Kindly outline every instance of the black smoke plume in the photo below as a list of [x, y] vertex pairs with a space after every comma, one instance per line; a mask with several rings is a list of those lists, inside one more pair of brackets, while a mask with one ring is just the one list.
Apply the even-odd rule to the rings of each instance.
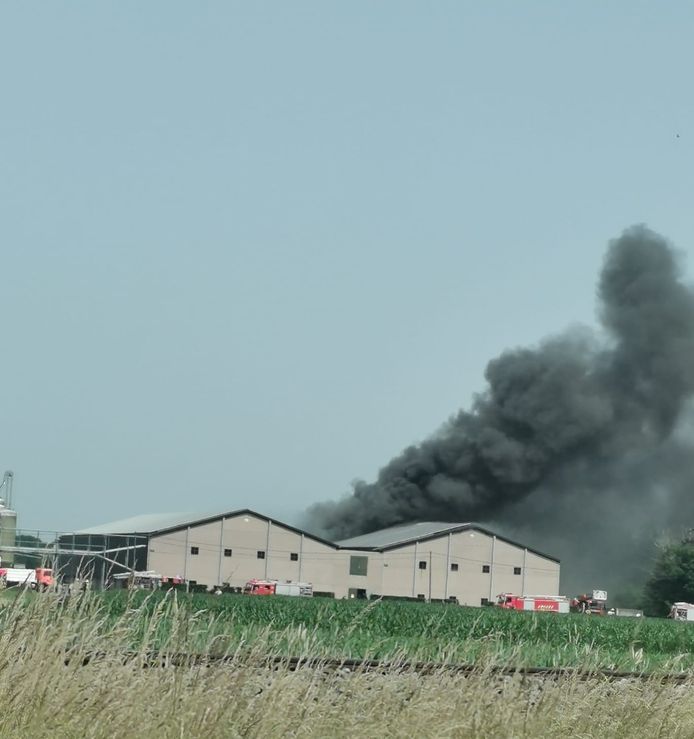
[[688, 402], [694, 393], [694, 293], [683, 283], [677, 253], [663, 237], [642, 226], [631, 227], [609, 245], [598, 284], [599, 316], [603, 332], [575, 328], [542, 341], [537, 347], [508, 350], [486, 367], [487, 390], [475, 397], [469, 410], [461, 410], [427, 440], [406, 449], [381, 470], [375, 483], [357, 482], [350, 497], [314, 506], [308, 513], [311, 528], [337, 540], [405, 522], [422, 520], [488, 522], [531, 538], [539, 548], [552, 541], [564, 556], [572, 537], [581, 541], [581, 560], [596, 561], [588, 552], [613, 552], [616, 571], [635, 564], [634, 547], [648, 548], [642, 537], [693, 513], [694, 447], [686, 422], [690, 416]]

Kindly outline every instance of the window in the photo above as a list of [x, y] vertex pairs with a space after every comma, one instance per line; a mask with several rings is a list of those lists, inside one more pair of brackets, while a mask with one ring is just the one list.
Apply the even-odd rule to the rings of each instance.
[[368, 565], [368, 556], [350, 556], [350, 568], [349, 573], [350, 575], [365, 576], [367, 575]]
[[482, 568], [482, 572], [485, 573], [490, 573], [490, 565], [483, 565]]
[[514, 567], [514, 575], [520, 575], [521, 573], [521, 567]]
[[427, 562], [425, 561], [419, 561], [419, 563], [418, 565], [420, 570], [426, 570], [427, 568]]
[[490, 602], [488, 598], [484, 597], [482, 597], [481, 600], [481, 606], [486, 606], [490, 605]]
[[425, 594], [418, 594], [417, 597], [418, 600], [420, 600], [424, 601], [426, 598]]
[[190, 551], [191, 555], [198, 555], [199, 553], [199, 547], [195, 546], [191, 546], [191, 547]]
[[225, 548], [224, 551], [224, 556], [227, 557], [231, 557], [232, 555], [232, 549]]
[[459, 570], [459, 566], [458, 563], [451, 563], [451, 571], [456, 572]]
[[298, 553], [296, 553], [292, 552], [291, 554], [290, 552], [290, 561], [298, 561], [299, 558]]
[[258, 550], [257, 553], [257, 559], [265, 559], [265, 551], [263, 550]]

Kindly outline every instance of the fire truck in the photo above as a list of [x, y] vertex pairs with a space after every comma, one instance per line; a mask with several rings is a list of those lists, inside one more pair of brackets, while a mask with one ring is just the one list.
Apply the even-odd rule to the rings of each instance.
[[672, 605], [672, 609], [667, 617], [678, 621], [694, 621], [694, 605], [686, 602], [677, 602]]
[[609, 615], [606, 604], [607, 598], [607, 592], [602, 590], [593, 590], [591, 594], [582, 594], [572, 599], [571, 604], [571, 611], [588, 615], [598, 615], [602, 616]]
[[48, 568], [37, 568], [33, 569], [25, 568], [0, 568], [0, 587], [7, 587], [17, 585], [28, 587], [35, 589], [44, 589], [49, 587], [54, 583], [52, 570]]
[[564, 596], [538, 596], [526, 595], [522, 596], [505, 593], [499, 595], [497, 599], [497, 606], [510, 610], [564, 613], [568, 613], [570, 604], [568, 598]]
[[312, 584], [303, 582], [281, 582], [274, 580], [270, 580], [252, 579], [247, 582], [243, 590], [244, 594], [253, 595], [282, 595], [291, 596], [312, 597], [313, 593]]

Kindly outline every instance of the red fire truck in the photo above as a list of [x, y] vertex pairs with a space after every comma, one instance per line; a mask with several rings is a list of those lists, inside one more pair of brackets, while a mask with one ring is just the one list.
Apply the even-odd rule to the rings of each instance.
[[281, 595], [311, 597], [313, 594], [313, 589], [311, 583], [299, 582], [281, 582], [273, 580], [268, 580], [252, 579], [247, 582], [243, 590], [244, 594], [253, 595]]
[[497, 599], [497, 606], [505, 609], [512, 610], [544, 612], [569, 613], [570, 606], [570, 602], [568, 598], [564, 596], [537, 596], [527, 595], [523, 596], [505, 593], [499, 595]]
[[54, 582], [52, 569], [39, 567], [34, 569], [22, 568], [0, 568], [0, 569], [0, 587], [7, 587], [15, 585], [19, 585], [36, 589], [44, 589], [50, 587]]
[[570, 607], [573, 612], [582, 613], [588, 615], [597, 615], [604, 616], [608, 615], [608, 610], [606, 605], [607, 597], [607, 592], [602, 590], [593, 590], [591, 594], [586, 593], [575, 597], [571, 602]]

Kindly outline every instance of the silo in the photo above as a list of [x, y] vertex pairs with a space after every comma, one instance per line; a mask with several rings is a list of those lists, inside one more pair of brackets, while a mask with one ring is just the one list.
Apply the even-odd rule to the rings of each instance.
[[15, 554], [13, 550], [8, 550], [4, 547], [14, 547], [16, 542], [16, 532], [17, 516], [16, 512], [5, 506], [4, 504], [0, 503], [0, 553], [1, 563], [3, 567], [14, 565]]

